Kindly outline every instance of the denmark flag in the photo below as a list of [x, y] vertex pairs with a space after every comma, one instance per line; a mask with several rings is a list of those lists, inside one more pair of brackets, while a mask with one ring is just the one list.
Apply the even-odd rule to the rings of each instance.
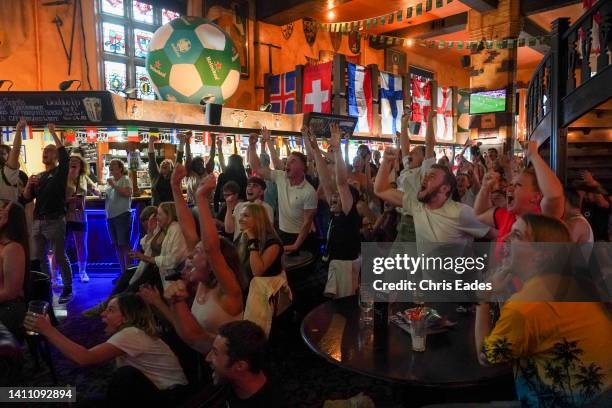
[[312, 112], [327, 113], [331, 113], [331, 90], [332, 68], [332, 61], [314, 66], [309, 66], [304, 68], [303, 81], [303, 113]]

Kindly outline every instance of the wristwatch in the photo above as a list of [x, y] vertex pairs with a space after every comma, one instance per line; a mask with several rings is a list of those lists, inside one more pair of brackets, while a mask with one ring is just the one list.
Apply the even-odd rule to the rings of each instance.
[[251, 239], [249, 240], [248, 241], [248, 250], [251, 251], [259, 251], [259, 240], [257, 239]]

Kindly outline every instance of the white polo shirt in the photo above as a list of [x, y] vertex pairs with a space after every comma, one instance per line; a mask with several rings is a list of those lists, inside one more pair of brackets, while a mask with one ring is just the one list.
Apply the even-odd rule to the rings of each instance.
[[291, 186], [285, 171], [277, 170], [271, 170], [271, 180], [277, 183], [279, 215], [279, 229], [285, 233], [298, 234], [302, 226], [304, 219], [304, 210], [311, 210], [317, 208], [317, 197], [316, 192], [312, 185], [304, 179], [299, 185]]

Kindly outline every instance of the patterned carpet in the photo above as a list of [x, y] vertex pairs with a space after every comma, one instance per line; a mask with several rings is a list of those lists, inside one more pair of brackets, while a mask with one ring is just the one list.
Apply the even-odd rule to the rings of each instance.
[[[362, 392], [373, 399], [377, 407], [415, 407], [430, 403], [443, 403], [449, 401], [480, 401], [510, 399], [507, 383], [485, 389], [474, 389], [446, 392], [411, 389], [405, 386], [393, 385], [388, 382], [353, 373], [328, 363], [308, 349], [299, 335], [299, 325], [290, 318], [277, 329], [273, 336], [270, 375], [290, 407], [321, 407], [325, 400], [348, 398]], [[62, 321], [59, 328], [67, 337], [89, 348], [106, 340], [101, 321], [86, 319], [80, 316], [81, 312], [95, 304], [109, 291], [111, 275], [103, 274], [93, 277], [88, 284], [75, 284], [76, 293], [75, 300], [68, 305], [67, 310], [68, 317]], [[81, 369], [54, 350], [52, 354], [57, 373], [59, 384], [75, 386], [77, 390], [77, 407], [102, 406], [98, 401], [104, 396], [107, 382], [114, 368], [112, 364]], [[36, 368], [31, 357], [28, 353], [20, 384], [26, 386], [43, 386], [52, 384], [50, 373], [43, 362], [40, 368]], [[45, 406], [44, 403], [30, 406]]]

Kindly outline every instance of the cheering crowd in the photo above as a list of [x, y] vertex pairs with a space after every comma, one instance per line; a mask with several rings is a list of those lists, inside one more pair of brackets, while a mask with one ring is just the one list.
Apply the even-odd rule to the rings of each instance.
[[[611, 198], [587, 170], [576, 184], [564, 187], [540, 155], [535, 141], [525, 143], [522, 160], [490, 148], [486, 153], [468, 139], [459, 155], [435, 160], [434, 118], [429, 118], [425, 144], [412, 146], [407, 116], [403, 118], [398, 148], [387, 147], [381, 160], [380, 153], [361, 144], [351, 164], [340, 127], [331, 124], [328, 150], [324, 151], [308, 128], [302, 128], [302, 142], [306, 155], [294, 150], [283, 162], [266, 128], [250, 136], [246, 168], [242, 156], [219, 157], [219, 176], [215, 176], [215, 147], [223, 155], [215, 139], [209, 158], [191, 157], [189, 133], [181, 136], [176, 161], [165, 159], [158, 166], [152, 139], [149, 144], [149, 170], [152, 182], [152, 203], [138, 215], [143, 232], [138, 249], [129, 248], [132, 185], [123, 161], [112, 160], [104, 194], [109, 233], [117, 253], [122, 273], [104, 300], [84, 313], [87, 317], [102, 317], [109, 340], [88, 350], [67, 338], [43, 316], [25, 313], [31, 257], [48, 277], [53, 273], [47, 255], [51, 249], [64, 281], [59, 303], [69, 302], [73, 298], [71, 265], [65, 251], [66, 237], [86, 243], [85, 195], [101, 193], [86, 174], [86, 166], [77, 148], [69, 154], [52, 125], [48, 127], [56, 143], [43, 149], [44, 172], [19, 182], [20, 120], [12, 147], [0, 146], [2, 173], [0, 184], [0, 322], [20, 337], [24, 327], [42, 334], [65, 356], [81, 366], [117, 361], [117, 368], [108, 384], [108, 400], [118, 405], [198, 400], [201, 406], [283, 406], [283, 401], [266, 376], [267, 339], [276, 314], [271, 302], [288, 284], [287, 258], [308, 253], [315, 259], [310, 272], [320, 297], [312, 302], [356, 294], [358, 290], [361, 242], [471, 243], [489, 241], [498, 257], [530, 259], [518, 291], [502, 306], [497, 320], [491, 320], [491, 303], [476, 304], [475, 344], [481, 364], [514, 364], [517, 399], [532, 406], [579, 406], [609, 401], [612, 383], [612, 362], [607, 351], [612, 343], [610, 312], [603, 302], [562, 303], [542, 296], [539, 302], [525, 303], [524, 297], [545, 287], [542, 276], [552, 279], [561, 272], [551, 269], [534, 253], [507, 253], [503, 247], [509, 242], [587, 244], [587, 262], [598, 262], [603, 271], [608, 260], [596, 250], [596, 241], [608, 241]], [[76, 244], [80, 279], [86, 281], [87, 245]], [[200, 395], [201, 383], [230, 384], [222, 394]], [[212, 379], [194, 374], [201, 354], [212, 370]], [[565, 345], [575, 352], [570, 360], [561, 360], [558, 351]], [[33, 205], [32, 223], [26, 222], [26, 208]], [[594, 284], [610, 289], [610, 277]]]

